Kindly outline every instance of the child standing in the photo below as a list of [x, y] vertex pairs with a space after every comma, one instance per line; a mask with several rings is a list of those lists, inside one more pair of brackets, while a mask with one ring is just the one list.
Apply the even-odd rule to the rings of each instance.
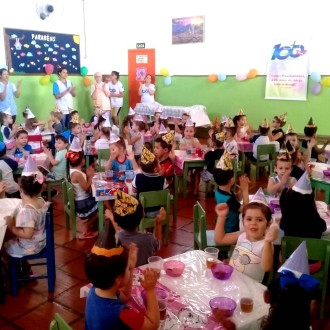
[[[13, 124], [13, 120], [12, 115], [9, 109], [5, 110], [7, 111], [2, 112], [2, 119], [1, 132], [3, 137], [3, 141], [6, 145], [11, 146], [13, 145], [15, 140], [14, 138], [16, 133], [19, 129], [19, 127], [15, 124]], [[12, 125], [12, 129], [10, 128]]]
[[74, 192], [76, 216], [80, 218], [77, 221], [77, 230], [80, 231], [78, 238], [83, 239], [93, 238], [97, 236], [98, 232], [91, 229], [96, 223], [98, 215], [97, 213], [98, 207], [97, 203], [91, 193], [91, 189], [92, 179], [95, 173], [94, 167], [90, 166], [86, 169], [86, 173], [82, 172], [82, 168], [85, 164], [85, 158], [79, 143], [75, 138], [72, 142], [69, 151], [65, 154], [70, 167], [69, 172], [69, 179], [72, 184]]
[[133, 146], [133, 150], [136, 162], [138, 162], [141, 156], [142, 151], [144, 142], [144, 135], [143, 135], [146, 128], [146, 126], [141, 115], [137, 115], [134, 121], [132, 126], [132, 130], [130, 134], [130, 136], [128, 136], [128, 144]]
[[236, 131], [237, 130], [235, 125], [232, 119], [231, 118], [227, 118], [227, 120], [224, 125], [224, 131], [225, 135], [224, 148], [228, 153], [230, 158], [234, 158], [238, 160], [238, 147], [237, 143], [235, 139]]
[[269, 133], [269, 137], [270, 141], [277, 141], [281, 147], [283, 143], [285, 135], [283, 129], [282, 130], [283, 127], [286, 123], [287, 117], [287, 113], [285, 113], [278, 116], [274, 116], [272, 123], [273, 130], [272, 130], [270, 135]]
[[243, 218], [244, 232], [239, 232], [225, 233], [224, 226], [229, 208], [227, 204], [217, 204], [215, 208], [217, 215], [217, 221], [215, 231], [215, 240], [217, 244], [229, 245], [236, 244], [236, 245], [230, 260], [230, 264], [237, 270], [251, 277], [257, 281], [262, 282], [265, 272], [269, 272], [273, 266], [273, 256], [274, 250], [273, 243], [277, 237], [278, 233], [278, 224], [270, 225], [271, 221], [271, 213], [264, 195], [259, 191], [254, 197], [250, 203], [244, 206], [242, 214]]

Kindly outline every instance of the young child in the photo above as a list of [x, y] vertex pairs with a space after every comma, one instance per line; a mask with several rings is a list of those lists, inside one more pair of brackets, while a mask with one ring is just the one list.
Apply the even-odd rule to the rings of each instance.
[[127, 140], [127, 136], [128, 138], [131, 132], [134, 119], [136, 113], [130, 106], [128, 114], [123, 120], [121, 127], [121, 131], [124, 138], [125, 139]]
[[76, 116], [72, 116], [69, 122], [68, 127], [69, 125], [69, 130], [62, 132], [61, 135], [65, 137], [68, 141], [70, 144], [75, 139], [73, 138], [78, 138], [78, 140], [81, 146], [83, 146], [84, 141], [86, 137], [85, 136], [82, 132], [82, 126], [80, 122], [79, 116], [75, 115]]
[[67, 167], [66, 156], [68, 145], [68, 140], [61, 135], [56, 135], [55, 140], [55, 147], [56, 151], [55, 158], [53, 155], [51, 150], [45, 147], [44, 146], [44, 151], [47, 155], [49, 158], [50, 163], [52, 166], [51, 171], [47, 176], [47, 181], [51, 181], [64, 179], [67, 178]]
[[233, 119], [233, 121], [237, 131], [236, 133], [237, 139], [238, 141], [243, 139], [248, 141], [252, 135], [253, 130], [252, 130], [251, 126], [247, 123], [246, 116], [243, 110], [244, 109], [240, 109], [238, 113]]
[[[3, 141], [6, 145], [11, 146], [14, 144], [15, 138], [14, 140], [15, 135], [19, 129], [19, 125], [18, 127], [17, 124], [13, 124], [13, 119], [11, 113], [9, 109], [5, 110], [7, 111], [2, 112], [2, 120], [1, 131], [3, 139]], [[9, 127], [13, 126], [12, 127], [12, 128]]]
[[98, 235], [97, 231], [90, 229], [96, 224], [98, 217], [97, 211], [98, 209], [98, 205], [91, 193], [91, 189], [92, 179], [95, 173], [94, 167], [90, 166], [86, 169], [86, 173], [82, 172], [82, 168], [85, 164], [85, 157], [80, 145], [76, 138], [74, 138], [66, 155], [70, 169], [69, 170], [69, 179], [72, 184], [74, 192], [76, 216], [80, 218], [77, 221], [77, 230], [81, 232], [76, 236], [80, 239], [94, 238]]
[[278, 234], [278, 225], [274, 224], [270, 225], [271, 221], [271, 211], [268, 206], [267, 202], [263, 193], [259, 190], [250, 203], [244, 206], [242, 214], [243, 220], [244, 232], [239, 232], [225, 233], [224, 226], [229, 208], [226, 203], [216, 205], [215, 210], [217, 214], [217, 221], [215, 231], [215, 242], [218, 244], [229, 245], [236, 244], [236, 245], [230, 260], [230, 264], [237, 270], [251, 277], [257, 281], [262, 282], [265, 272], [269, 272], [273, 266], [273, 253], [274, 249], [273, 244]]
[[155, 255], [160, 248], [162, 239], [162, 223], [166, 217], [166, 212], [164, 208], [161, 208], [160, 213], [155, 218], [154, 233], [143, 233], [139, 231], [140, 222], [144, 215], [144, 210], [139, 200], [119, 190], [117, 192], [117, 198], [115, 201], [113, 209], [113, 213], [109, 210], [105, 210], [105, 215], [111, 219], [122, 229], [117, 232], [117, 238], [123, 246], [128, 246], [132, 243], [136, 244], [138, 248], [138, 253], [136, 266], [140, 266], [148, 263], [148, 257]]
[[175, 125], [175, 133], [178, 133], [182, 137], [183, 135], [184, 127], [186, 124], [186, 123], [190, 118], [189, 114], [185, 113], [183, 113], [181, 119], [179, 123], [179, 120], [177, 118], [173, 118], [173, 121]]
[[90, 120], [90, 124], [94, 126], [96, 126], [98, 122], [99, 116], [101, 115], [100, 112], [100, 108], [95, 106], [94, 105], [93, 113], [94, 113]]
[[33, 153], [33, 151], [32, 147], [28, 142], [28, 132], [23, 129], [21, 129], [16, 132], [15, 139], [15, 145], [13, 149], [9, 151], [9, 154], [14, 155], [14, 157], [18, 158], [27, 157], [28, 155]]
[[26, 107], [26, 108], [23, 113], [23, 118], [25, 118], [25, 130], [30, 134], [41, 134], [39, 133], [43, 130], [45, 123], [46, 122], [40, 121], [38, 120], [33, 113], [30, 108]]
[[234, 158], [238, 160], [238, 147], [237, 143], [235, 139], [236, 132], [237, 130], [235, 125], [231, 118], [227, 118], [227, 120], [224, 125], [224, 131], [225, 135], [224, 148], [228, 153], [230, 158]]
[[61, 121], [63, 118], [63, 114], [61, 110], [57, 107], [55, 107], [54, 110], [51, 111], [50, 117], [51, 117], [48, 123], [48, 127], [50, 131], [54, 132], [57, 134], [61, 134], [63, 131], [63, 126]]
[[5, 245], [7, 253], [11, 256], [18, 257], [39, 253], [46, 246], [45, 219], [46, 213], [48, 209], [49, 203], [44, 201], [41, 197], [38, 197], [42, 189], [44, 178], [42, 174], [38, 170], [36, 165], [29, 156], [24, 168], [20, 182], [20, 192], [22, 200], [22, 204], [15, 217], [7, 217], [5, 218], [8, 228], [17, 238], [8, 241]]
[[283, 127], [286, 123], [287, 117], [287, 113], [285, 113], [278, 116], [274, 116], [272, 123], [272, 126], [273, 128], [269, 135], [270, 142], [271, 141], [276, 141], [278, 142], [280, 146], [282, 146], [284, 141], [285, 135], [283, 129], [282, 130]]
[[244, 206], [249, 202], [249, 180], [247, 176], [241, 176], [239, 180], [243, 203], [241, 204], [234, 193], [232, 192], [232, 188], [234, 184], [234, 173], [231, 161], [227, 152], [225, 151], [213, 171], [214, 179], [218, 186], [215, 195], [216, 204], [226, 203], [228, 206], [228, 212], [225, 220], [224, 229], [225, 233], [235, 232], [239, 230], [239, 215], [242, 211]]
[[287, 151], [286, 147], [282, 147], [277, 158], [275, 162], [274, 171], [278, 174], [275, 176], [269, 177], [267, 187], [267, 192], [271, 195], [275, 195], [279, 194], [286, 188], [292, 188], [296, 182], [295, 178], [291, 176], [292, 168], [292, 159]]
[[14, 181], [13, 172], [14, 171], [18, 168], [18, 163], [14, 160], [13, 159], [6, 156], [6, 146], [4, 142], [0, 141], [0, 170], [2, 174], [2, 181], [5, 183], [6, 187], [5, 194], [7, 198], [20, 198], [19, 186], [17, 182]]
[[160, 126], [161, 122], [161, 117], [162, 111], [159, 107], [154, 113], [154, 115], [153, 122], [152, 120], [149, 124], [150, 131], [153, 136], [157, 136], [159, 133]]
[[95, 142], [95, 148], [96, 150], [103, 149], [109, 149], [109, 142], [111, 130], [111, 125], [109, 119], [110, 118], [107, 118], [102, 126], [101, 130], [100, 131], [101, 133], [99, 137]]
[[141, 286], [145, 289], [146, 293], [147, 305], [145, 314], [129, 308], [124, 304], [131, 298], [131, 294], [133, 277], [133, 271], [136, 265], [137, 253], [137, 247], [133, 244], [130, 245], [129, 250], [121, 246], [117, 246], [115, 236], [115, 231], [110, 221], [105, 221], [105, 225], [103, 230], [96, 243], [86, 257], [85, 262], [85, 271], [88, 278], [93, 285], [87, 297], [85, 312], [85, 330], [120, 329], [146, 329], [154, 330], [158, 329], [160, 322], [160, 314], [156, 294], [156, 286], [158, 275], [155, 270], [147, 268], [143, 273], [143, 277], [139, 279]]
[[215, 166], [215, 161], [220, 159], [224, 152], [223, 146], [225, 137], [225, 134], [222, 132], [218, 133], [213, 133], [211, 137], [211, 144], [212, 150], [209, 150], [204, 156], [204, 158], [207, 164], [205, 169], [201, 172], [201, 177], [204, 182], [213, 181], [214, 179], [213, 175], [213, 171]]
[[141, 156], [142, 151], [144, 142], [144, 137], [143, 135], [146, 128], [146, 126], [142, 116], [138, 115], [137, 115], [133, 123], [132, 128], [130, 135], [127, 140], [128, 140], [128, 144], [133, 146], [133, 150], [136, 162], [138, 162]]

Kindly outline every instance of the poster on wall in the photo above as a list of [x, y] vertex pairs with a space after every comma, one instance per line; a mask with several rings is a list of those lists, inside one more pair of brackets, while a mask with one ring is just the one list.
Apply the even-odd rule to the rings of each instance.
[[197, 43], [204, 42], [204, 16], [195, 16], [191, 17], [177, 18], [172, 19], [172, 44], [184, 44]]
[[294, 100], [305, 101], [307, 98], [308, 70], [309, 58], [309, 54], [306, 48], [306, 45], [302, 43], [294, 41], [293, 43], [278, 43], [273, 46], [272, 54], [268, 62], [267, 69], [266, 84], [265, 99]]
[[47, 64], [53, 64], [55, 73], [59, 67], [67, 67], [69, 74], [80, 74], [80, 39], [79, 35], [36, 31], [15, 29], [11, 28], [4, 28], [4, 39], [7, 65], [9, 70], [13, 69], [15, 73], [24, 74], [45, 74], [44, 66]]

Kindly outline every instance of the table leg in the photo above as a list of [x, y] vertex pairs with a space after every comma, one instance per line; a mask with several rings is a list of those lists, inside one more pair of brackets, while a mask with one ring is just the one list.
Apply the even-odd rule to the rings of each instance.
[[90, 167], [89, 166], [90, 161], [90, 157], [91, 156], [87, 155], [85, 157], [86, 164], [86, 168]]
[[99, 232], [101, 232], [103, 228], [104, 224], [104, 202], [102, 201], [98, 201], [98, 217], [99, 221], [98, 226]]
[[183, 175], [183, 195], [185, 199], [187, 195], [187, 183], [188, 173], [189, 167], [188, 162], [184, 162]]

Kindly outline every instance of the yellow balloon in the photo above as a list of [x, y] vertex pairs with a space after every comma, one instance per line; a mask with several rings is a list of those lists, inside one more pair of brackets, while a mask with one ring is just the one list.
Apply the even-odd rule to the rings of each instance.
[[73, 40], [76, 44], [80, 44], [80, 36], [78, 35], [73, 35]]
[[160, 69], [160, 73], [162, 76], [166, 76], [165, 77], [169, 75], [169, 70], [167, 68], [163, 67]]
[[325, 77], [323, 79], [322, 77], [320, 84], [321, 82], [322, 87], [323, 86], [329, 87], [330, 85], [330, 77]]
[[40, 84], [44, 86], [49, 84], [50, 82], [50, 75], [44, 75], [46, 76], [42, 76], [39, 81]]
[[9, 73], [14, 73], [14, 68], [10, 68]]

